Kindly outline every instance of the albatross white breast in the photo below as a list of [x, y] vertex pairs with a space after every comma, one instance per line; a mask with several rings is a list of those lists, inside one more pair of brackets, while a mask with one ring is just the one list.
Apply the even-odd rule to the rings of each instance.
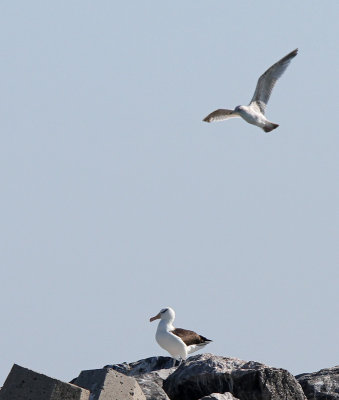
[[180, 361], [186, 359], [187, 355], [200, 349], [212, 341], [200, 335], [193, 331], [174, 327], [173, 324], [175, 317], [175, 313], [173, 309], [169, 307], [166, 307], [159, 312], [156, 316], [150, 318], [150, 322], [160, 319], [156, 333], [156, 341], [161, 347], [170, 353], [173, 358]]

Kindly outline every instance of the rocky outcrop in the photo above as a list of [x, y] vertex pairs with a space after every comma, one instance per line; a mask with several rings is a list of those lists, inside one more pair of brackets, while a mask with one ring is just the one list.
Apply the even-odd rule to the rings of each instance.
[[135, 379], [127, 376], [111, 369], [97, 369], [93, 370], [82, 371], [79, 376], [79, 377], [74, 380], [74, 384], [83, 388], [90, 390], [91, 394], [91, 400], [147, 400], [139, 385]]
[[[107, 365], [103, 368], [110, 368], [129, 376], [136, 376], [145, 374], [151, 372], [155, 372], [164, 379], [166, 379], [170, 373], [174, 372], [177, 367], [173, 367], [173, 358], [169, 357], [164, 357], [160, 356], [158, 357], [151, 357], [134, 362], [130, 363], [123, 363], [119, 364]], [[176, 362], [176, 366], [180, 363]]]
[[150, 373], [134, 377], [140, 386], [147, 400], [170, 400], [166, 393], [162, 388], [162, 379], [154, 374]]
[[18, 365], [14, 364], [0, 392], [0, 399], [3, 400], [62, 400], [89, 400], [90, 392], [77, 386], [60, 381], [22, 367]]
[[216, 356], [209, 354], [204, 354], [191, 357], [164, 381], [164, 389], [171, 400], [198, 400], [212, 393], [221, 393], [230, 392], [233, 396], [242, 400], [306, 400], [301, 387], [294, 377], [287, 371], [283, 369], [272, 368], [260, 363], [252, 361], [248, 362], [235, 358], [231, 358]]
[[299, 382], [302, 387], [305, 394], [309, 400], [339, 400], [339, 366], [323, 369], [317, 372], [300, 374], [296, 376], [297, 381]]
[[324, 369], [315, 373], [298, 375], [295, 379], [287, 370], [267, 366], [262, 363], [206, 354], [191, 357], [180, 365], [173, 366], [173, 359], [169, 357], [153, 357], [130, 363], [108, 365], [101, 369], [82, 371], [78, 377], [72, 380], [70, 384], [53, 379], [18, 366], [14, 365], [0, 393], [0, 400], [184, 400], [318, 400], [339, 400], [339, 367]]
[[169, 357], [151, 357], [149, 358], [130, 363], [125, 363], [105, 366], [104, 368], [113, 369], [119, 372], [135, 378], [145, 394], [147, 400], [170, 400], [166, 393], [162, 388], [163, 382], [169, 375], [175, 371], [176, 367], [173, 367], [173, 359]]

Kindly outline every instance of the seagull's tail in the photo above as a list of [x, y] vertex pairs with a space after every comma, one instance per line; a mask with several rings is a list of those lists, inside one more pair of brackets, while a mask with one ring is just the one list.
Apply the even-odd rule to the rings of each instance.
[[278, 127], [280, 125], [273, 123], [270, 122], [266, 124], [262, 129], [266, 132], [270, 132]]

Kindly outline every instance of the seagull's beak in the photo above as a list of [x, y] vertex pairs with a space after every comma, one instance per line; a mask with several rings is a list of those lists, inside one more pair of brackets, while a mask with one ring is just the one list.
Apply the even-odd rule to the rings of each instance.
[[161, 318], [161, 314], [159, 312], [157, 315], [151, 318], [150, 317], [150, 322], [152, 322], [157, 319], [160, 319]]

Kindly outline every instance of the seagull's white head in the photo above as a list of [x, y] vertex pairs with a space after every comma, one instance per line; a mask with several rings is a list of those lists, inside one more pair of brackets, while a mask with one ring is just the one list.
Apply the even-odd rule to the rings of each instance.
[[160, 310], [160, 312], [158, 314], [151, 318], [150, 317], [150, 322], [155, 321], [153, 320], [159, 319], [169, 321], [173, 321], [175, 318], [175, 313], [173, 309], [169, 307], [167, 307]]

